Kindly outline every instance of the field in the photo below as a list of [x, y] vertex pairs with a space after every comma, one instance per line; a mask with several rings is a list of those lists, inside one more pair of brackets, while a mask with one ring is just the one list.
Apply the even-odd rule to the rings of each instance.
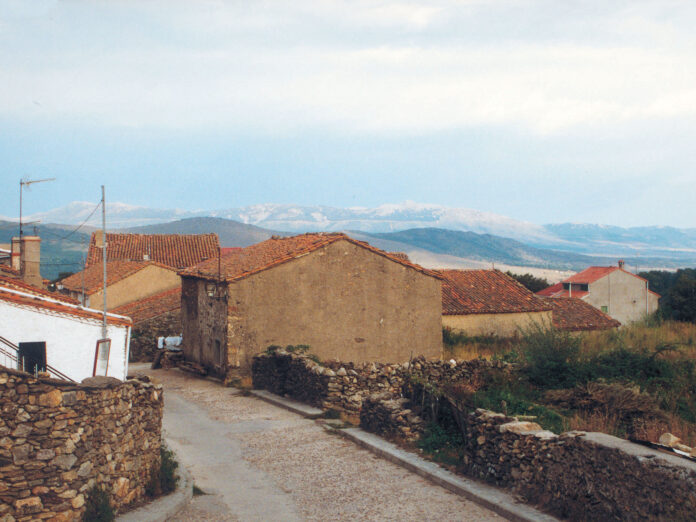
[[656, 442], [662, 433], [671, 432], [693, 447], [696, 443], [696, 325], [691, 323], [647, 321], [625, 327], [620, 330], [574, 334], [545, 329], [539, 326], [523, 332], [513, 339], [500, 339], [492, 336], [468, 337], [445, 331], [443, 337], [446, 359], [495, 358], [517, 363], [518, 369], [512, 378], [492, 375], [466, 400], [473, 406], [507, 411], [511, 415], [533, 415], [545, 427], [557, 432], [570, 429], [604, 432], [623, 437]]

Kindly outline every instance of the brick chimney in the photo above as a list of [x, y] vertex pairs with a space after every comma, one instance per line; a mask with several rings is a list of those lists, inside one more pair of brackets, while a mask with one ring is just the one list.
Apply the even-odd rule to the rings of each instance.
[[[37, 236], [22, 236], [20, 242], [20, 272], [22, 280], [27, 283], [35, 286], [41, 288], [43, 287], [43, 279], [40, 273], [40, 245], [41, 239]], [[14, 237], [13, 244], [14, 246]]]
[[20, 253], [20, 241], [19, 237], [13, 237], [11, 240], [11, 267], [19, 272], [21, 268]]

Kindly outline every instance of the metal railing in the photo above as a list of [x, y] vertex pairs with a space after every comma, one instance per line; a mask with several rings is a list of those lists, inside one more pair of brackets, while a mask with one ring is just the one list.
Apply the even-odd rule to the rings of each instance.
[[[18, 353], [19, 347], [4, 337], [0, 336], [0, 356], [8, 359], [14, 363], [16, 369], [24, 371], [23, 364], [20, 364]], [[71, 382], [77, 382], [60, 371], [47, 364], [46, 365], [46, 370], [51, 374], [58, 378]]]

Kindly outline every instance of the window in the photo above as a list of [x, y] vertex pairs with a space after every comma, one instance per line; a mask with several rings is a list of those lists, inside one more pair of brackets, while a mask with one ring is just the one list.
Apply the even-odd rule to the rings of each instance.
[[97, 341], [97, 342], [93, 372], [93, 376], [106, 376], [108, 372], [108, 364], [111, 339], [102, 339]]
[[601, 306], [601, 311], [604, 313], [608, 313], [608, 306]]

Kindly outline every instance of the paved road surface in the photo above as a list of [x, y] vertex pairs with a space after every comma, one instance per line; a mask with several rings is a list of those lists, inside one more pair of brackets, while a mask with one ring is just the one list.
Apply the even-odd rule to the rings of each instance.
[[[180, 462], [192, 472], [196, 485], [208, 494], [195, 497], [190, 506], [175, 518], [176, 522], [210, 521], [381, 520], [407, 521], [426, 520], [449, 521], [470, 520], [483, 521], [504, 520], [497, 515], [372, 454], [341, 438], [326, 431], [314, 422], [277, 407], [206, 380], [198, 379], [174, 370], [146, 371], [165, 386], [164, 430]], [[137, 372], [143, 369], [139, 365], [131, 369]]]

